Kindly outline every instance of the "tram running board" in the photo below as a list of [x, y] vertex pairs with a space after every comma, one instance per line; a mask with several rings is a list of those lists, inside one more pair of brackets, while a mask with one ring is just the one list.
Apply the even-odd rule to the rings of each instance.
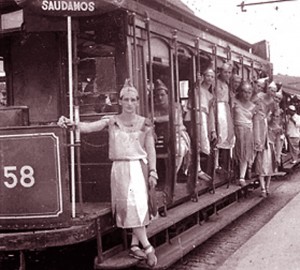
[[[170, 240], [170, 242], [162, 245], [156, 248], [156, 252], [158, 260], [158, 264], [152, 269], [166, 269], [169, 267], [185, 255], [201, 244], [242, 215], [261, 202], [264, 198], [259, 197], [259, 192], [254, 191], [250, 198], [244, 199], [239, 201], [238, 206], [234, 207], [228, 207], [223, 209], [218, 212], [218, 214], [211, 217], [205, 222], [201, 225], [197, 224], [192, 227], [191, 228]], [[149, 269], [149, 267], [143, 262], [136, 266], [139, 269]]]
[[[240, 216], [252, 208], [262, 200], [257, 191], [245, 192], [246, 188], [241, 189], [240, 187], [232, 185], [228, 188], [224, 186], [217, 188], [215, 194], [203, 194], [197, 203], [190, 201], [168, 210], [168, 217], [160, 217], [153, 221], [147, 228], [148, 236], [156, 247], [156, 251], [158, 258], [158, 264], [154, 269], [165, 269], [171, 265], [182, 257]], [[124, 250], [104, 260], [103, 262], [99, 262], [96, 256], [94, 263], [94, 269], [122, 269], [137, 266], [141, 268], [147, 268], [147, 266], [136, 259], [129, 257], [128, 250]]]

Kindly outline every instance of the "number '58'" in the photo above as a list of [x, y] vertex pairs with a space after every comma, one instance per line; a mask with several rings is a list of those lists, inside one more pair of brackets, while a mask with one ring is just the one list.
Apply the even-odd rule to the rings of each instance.
[[4, 176], [8, 179], [4, 181], [4, 185], [8, 188], [15, 188], [19, 182], [23, 187], [28, 188], [32, 187], [35, 183], [34, 172], [33, 168], [31, 166], [25, 165], [20, 168], [20, 178], [19, 180], [16, 174], [17, 168], [16, 166], [5, 166], [4, 169]]

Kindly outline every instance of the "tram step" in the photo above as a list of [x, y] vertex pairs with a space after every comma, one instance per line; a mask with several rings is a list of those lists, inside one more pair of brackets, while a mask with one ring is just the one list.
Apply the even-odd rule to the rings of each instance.
[[129, 256], [128, 254], [128, 250], [125, 250], [110, 258], [104, 260], [104, 262], [99, 263], [98, 260], [97, 256], [94, 261], [94, 269], [102, 269], [113, 270], [129, 268], [134, 266], [138, 264], [139, 262], [139, 260]]
[[223, 186], [215, 190], [217, 191], [213, 194], [207, 193], [202, 195], [198, 202], [194, 202], [190, 201], [183, 204], [177, 206], [168, 210], [167, 217], [160, 217], [154, 221], [147, 227], [148, 237], [151, 237], [156, 234], [168, 228], [187, 217], [197, 212], [202, 209], [204, 209], [217, 203], [227, 197], [233, 195], [241, 189], [237, 186], [231, 186], [227, 188]]
[[[201, 195], [201, 199], [197, 202], [188, 202], [168, 210], [168, 214], [167, 217], [160, 217], [154, 221], [148, 226], [147, 231], [148, 237], [152, 237], [165, 230], [166, 230], [180, 221], [208, 207], [216, 205], [228, 197], [237, 195], [241, 188], [237, 186], [231, 186], [227, 189], [224, 185], [216, 190], [215, 194], [209, 194], [209, 193]], [[122, 269], [131, 267], [138, 264], [139, 261], [128, 256], [128, 250], [126, 250], [106, 259], [102, 262], [98, 262], [97, 258], [94, 260], [94, 269]], [[223, 225], [222, 221], [220, 225], [216, 224], [216, 230], [209, 220], [208, 224], [201, 225], [196, 226], [196, 231], [201, 230], [200, 236], [203, 238], [203, 234], [209, 237], [214, 233], [234, 220], [235, 216], [233, 213], [229, 219], [225, 217], [223, 218], [227, 223]], [[245, 211], [244, 208], [249, 209], [255, 205], [253, 201], [260, 201], [257, 194], [254, 199], [249, 200], [248, 198], [239, 204], [239, 207], [233, 207], [227, 206], [226, 209], [238, 208], [242, 207], [242, 209], [238, 212], [240, 216]], [[160, 249], [168, 249], [169, 244], [164, 244], [158, 247], [158, 253], [160, 253]], [[202, 229], [207, 226], [209, 227], [208, 234], [204, 233]], [[187, 232], [185, 232], [177, 239], [184, 239]], [[198, 233], [193, 233], [192, 238], [198, 238]], [[225, 207], [224, 210], [219, 210], [218, 213], [225, 213]], [[173, 238], [171, 243], [175, 243], [177, 238]], [[232, 204], [236, 205], [237, 197]], [[249, 205], [249, 208], [241, 206], [245, 205]], [[177, 259], [181, 258], [176, 255]], [[234, 213], [234, 210], [229, 210]], [[204, 241], [205, 240], [201, 240], [200, 243]]]
[[[263, 200], [260, 196], [258, 192], [253, 192], [251, 198], [244, 199], [238, 202], [238, 206], [228, 207], [220, 211], [218, 215], [214, 215], [206, 222], [201, 225], [197, 224], [192, 227], [178, 236], [175, 237], [170, 240], [170, 243], [166, 243], [156, 248], [156, 252], [158, 259], [158, 263], [153, 269], [166, 269], [192, 250], [211, 237], [219, 231], [228, 225], [240, 216], [248, 211]], [[148, 269], [149, 267], [143, 262], [138, 265], [138, 269]]]

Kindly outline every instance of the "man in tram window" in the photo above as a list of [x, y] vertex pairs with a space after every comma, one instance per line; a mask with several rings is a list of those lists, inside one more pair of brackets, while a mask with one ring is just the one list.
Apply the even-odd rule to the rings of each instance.
[[296, 107], [293, 105], [289, 105], [288, 110], [289, 120], [288, 118], [287, 130], [286, 132], [289, 145], [290, 153], [292, 157], [291, 163], [294, 164], [298, 162], [299, 158], [299, 152], [300, 132], [300, 116], [296, 112]]
[[[189, 166], [190, 156], [190, 139], [183, 122], [182, 110], [178, 103], [175, 108], [175, 115], [176, 137], [176, 171], [177, 174], [182, 167], [184, 174], [186, 174]], [[169, 122], [169, 104], [168, 89], [164, 83], [158, 78], [154, 84], [154, 123], [165, 123]], [[168, 139], [168, 136], [165, 132], [164, 139]], [[164, 132], [168, 130], [165, 126], [162, 130]]]
[[[221, 66], [221, 70], [217, 80], [217, 84], [215, 90], [216, 105], [216, 109], [217, 117], [216, 115], [217, 133], [217, 147], [218, 151], [216, 152], [215, 161], [215, 168], [218, 173], [222, 168], [219, 162], [219, 158], [220, 150], [229, 150], [231, 151], [234, 145], [235, 139], [234, 131], [233, 126], [233, 122], [230, 105], [231, 103], [231, 99], [229, 86], [229, 82], [231, 77], [232, 71], [232, 65], [230, 62], [226, 62]], [[225, 160], [230, 160], [224, 156], [224, 163], [226, 168], [229, 164], [225, 162]], [[221, 151], [226, 155], [227, 151]]]

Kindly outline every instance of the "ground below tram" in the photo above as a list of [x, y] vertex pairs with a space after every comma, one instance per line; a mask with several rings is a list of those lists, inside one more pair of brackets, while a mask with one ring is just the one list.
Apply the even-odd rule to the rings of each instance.
[[271, 187], [272, 191], [271, 196], [265, 199], [259, 204], [243, 215], [221, 231], [215, 235], [171, 267], [167, 270], [194, 270], [198, 269], [205, 270], [216, 270], [221, 267], [225, 260], [237, 250], [261, 228], [272, 219], [273, 216], [279, 211], [292, 199], [300, 192], [300, 171], [298, 168], [295, 172], [282, 178], [274, 179]]
[[[276, 179], [272, 182], [272, 191], [271, 196], [266, 199], [214, 236], [198, 247], [167, 270], [191, 270], [195, 269], [208, 270], [215, 270], [222, 265], [222, 263], [263, 226], [283, 207], [300, 192], [300, 168], [293, 173], [284, 177]], [[26, 252], [26, 270], [93, 270], [93, 260], [96, 255], [96, 244], [94, 240], [90, 242], [70, 247], [48, 249], [42, 252], [30, 251]], [[19, 266], [19, 258], [17, 253], [0, 253], [0, 270], [17, 270]]]

